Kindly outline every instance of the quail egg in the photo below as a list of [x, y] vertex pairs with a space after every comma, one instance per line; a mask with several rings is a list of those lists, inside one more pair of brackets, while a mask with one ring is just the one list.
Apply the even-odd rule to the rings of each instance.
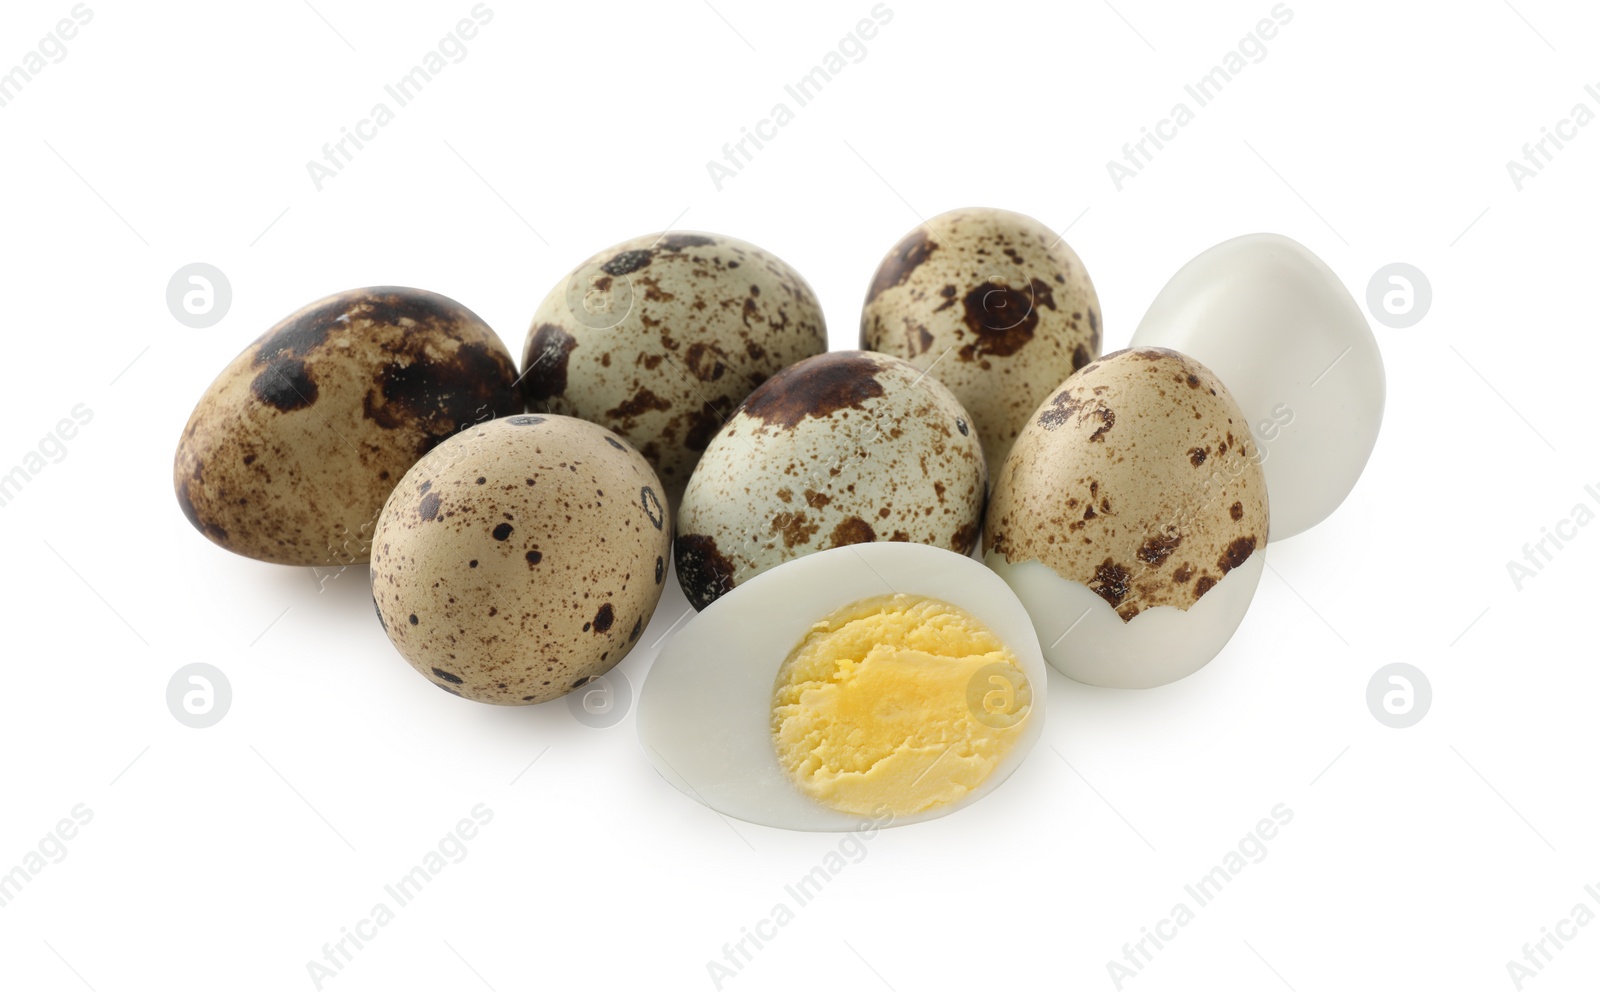
[[734, 408], [760, 383], [786, 365], [827, 349], [823, 312], [807, 282], [783, 261], [753, 245], [724, 235], [676, 231], [632, 239], [604, 250], [578, 266], [551, 291], [537, 310], [525, 342], [522, 386], [532, 410], [577, 416], [615, 430], [643, 453], [660, 476], [670, 502], [675, 503], [703, 449]]
[[714, 437], [693, 473], [679, 509], [675, 554], [678, 579], [690, 603], [701, 609], [745, 580], [777, 564], [826, 548], [877, 541], [926, 543], [966, 554], [973, 548], [981, 522], [986, 480], [982, 451], [965, 410], [943, 384], [903, 360], [874, 352], [842, 351], [811, 357], [782, 370], [755, 390]]
[[1101, 686], [1131, 688], [1157, 686], [1189, 675], [1214, 657], [1232, 635], [1248, 607], [1263, 568], [1268, 522], [1267, 489], [1244, 415], [1217, 377], [1195, 360], [1172, 350], [1148, 348], [1115, 352], [1083, 368], [1045, 400], [1024, 429], [995, 480], [984, 531], [984, 560], [1012, 587], [1033, 618], [1047, 661], [1073, 679]]
[[445, 441], [404, 475], [384, 507], [374, 535], [370, 571], [377, 613], [390, 640], [412, 667], [444, 691], [482, 702], [515, 705], [537, 703], [564, 695], [614, 667], [634, 647], [656, 607], [664, 585], [671, 531], [657, 478], [643, 457], [612, 432], [585, 421], [561, 416], [523, 414], [484, 423]]
[[370, 538], [378, 513], [397, 481], [419, 457], [466, 426], [522, 410], [512, 357], [494, 332], [473, 311], [446, 297], [416, 289], [381, 287], [340, 293], [310, 304], [276, 324], [225, 368], [199, 400], [182, 434], [174, 462], [174, 486], [181, 509], [195, 529], [225, 549], [257, 560], [301, 566], [341, 566], [367, 561]]
[[972, 415], [991, 474], [998, 470], [1012, 443], [1040, 401], [1072, 373], [1099, 356], [1101, 347], [1100, 306], [1088, 272], [1072, 248], [1050, 228], [1029, 216], [997, 209], [965, 208], [938, 215], [909, 233], [882, 261], [869, 287], [861, 319], [861, 348], [893, 354], [937, 375]]

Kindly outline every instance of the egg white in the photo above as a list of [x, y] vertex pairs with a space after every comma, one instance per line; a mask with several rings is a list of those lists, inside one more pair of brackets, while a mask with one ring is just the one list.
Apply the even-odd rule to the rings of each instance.
[[1278, 541], [1312, 527], [1332, 513], [1354, 487], [1375, 445], [1385, 403], [1385, 379], [1382, 358], [1364, 313], [1332, 269], [1306, 247], [1278, 234], [1251, 234], [1216, 245], [1184, 265], [1159, 292], [1133, 335], [1131, 347], [1159, 346], [1177, 350], [1200, 361], [1220, 378], [1248, 418], [1261, 458], [1271, 506], [1270, 540]]
[[859, 828], [864, 817], [823, 807], [799, 791], [779, 764], [770, 729], [776, 677], [785, 660], [817, 621], [852, 602], [893, 593], [929, 597], [957, 606], [985, 624], [1012, 651], [1032, 688], [1032, 708], [1020, 737], [983, 784], [959, 800], [881, 825], [899, 825], [940, 817], [982, 798], [1006, 780], [1031, 750], [1044, 728], [1047, 670], [1028, 613], [1001, 577], [971, 558], [928, 545], [878, 541], [835, 548], [807, 555], [749, 579], [710, 605], [673, 636], [652, 666], [640, 694], [636, 719], [642, 747], [657, 771], [680, 791], [720, 813], [757, 824], [804, 831], [847, 831]]
[[1035, 620], [1037, 636], [1043, 655], [1052, 667], [1078, 682], [1110, 688], [1151, 688], [1179, 680], [1199, 670], [1220, 652], [1241, 622], [1249, 606], [1265, 564], [1264, 549], [1257, 549], [1245, 562], [1230, 571], [1185, 611], [1166, 604], [1144, 610], [1125, 623], [1107, 601], [1083, 584], [1064, 578], [1038, 560], [1010, 564], [1003, 555], [991, 551], [984, 561], [1013, 590]]

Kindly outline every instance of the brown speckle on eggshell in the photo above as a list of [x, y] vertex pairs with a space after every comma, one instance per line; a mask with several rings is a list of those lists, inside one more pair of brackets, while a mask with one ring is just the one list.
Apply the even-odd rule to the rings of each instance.
[[[646, 460], [629, 446], [608, 444], [615, 436], [597, 425], [564, 416], [523, 416], [495, 420], [465, 432], [439, 446], [401, 479], [378, 521], [371, 571], [380, 620], [397, 650], [424, 676], [461, 696], [488, 703], [515, 705], [549, 700], [610, 669], [626, 655], [660, 600], [659, 568], [670, 547], [670, 534], [649, 515], [658, 481]], [[432, 516], [417, 510], [424, 500], [437, 500]], [[611, 492], [645, 494], [641, 499], [609, 498]], [[632, 629], [615, 622], [630, 617]]]
[[1031, 217], [991, 208], [964, 208], [941, 214], [912, 231], [885, 257], [869, 287], [861, 318], [861, 347], [898, 356], [937, 376], [970, 412], [983, 444], [991, 475], [997, 473], [1007, 451], [1039, 402], [1065, 379], [1099, 355], [1101, 344], [1100, 304], [1083, 263], [1059, 235]]
[[443, 296], [417, 289], [378, 287], [341, 293], [312, 303], [279, 322], [230, 363], [203, 394], [184, 429], [174, 461], [174, 484], [180, 507], [196, 529], [227, 550], [263, 561], [309, 566], [343, 566], [367, 561], [372, 527], [394, 484], [418, 458], [464, 427], [523, 409], [513, 360], [495, 333], [467, 308]]
[[1087, 586], [1113, 607], [1125, 623], [1152, 606], [1189, 607], [1266, 543], [1269, 513], [1264, 479], [1250, 431], [1236, 402], [1211, 372], [1186, 355], [1163, 349], [1141, 349], [1108, 355], [1068, 380], [1038, 407], [996, 477], [984, 529], [984, 553], [997, 552], [1009, 562], [1041, 561], [1061, 577]]
[[783, 261], [755, 246], [728, 236], [691, 232], [670, 232], [636, 238], [604, 250], [577, 267], [550, 292], [533, 318], [524, 349], [522, 386], [533, 409], [589, 419], [612, 429], [644, 453], [663, 481], [662, 497], [674, 504], [701, 453], [727, 418], [754, 388], [784, 366], [827, 349], [823, 311], [806, 281]]
[[969, 554], [975, 539], [985, 497], [985, 466], [977, 437], [962, 428], [968, 415], [946, 387], [904, 361], [874, 352], [841, 350], [806, 359], [779, 372], [753, 392], [713, 440], [695, 470], [678, 511], [677, 574], [690, 603], [701, 609], [745, 580], [783, 562], [826, 548], [876, 541], [914, 541]]

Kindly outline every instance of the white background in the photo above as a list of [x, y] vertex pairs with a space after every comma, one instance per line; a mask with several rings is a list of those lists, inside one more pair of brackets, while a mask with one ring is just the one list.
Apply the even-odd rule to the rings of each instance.
[[[743, 0], [533, 6], [490, 0], [493, 22], [320, 193], [305, 170], [473, 6], [351, 0], [123, 5], [90, 0], [94, 20], [0, 113], [5, 339], [0, 471], [10, 470], [79, 402], [94, 418], [0, 514], [5, 564], [0, 871], [10, 870], [80, 802], [94, 818], [0, 915], [0, 985], [20, 989], [312, 989], [306, 968], [479, 802], [495, 816], [455, 863], [324, 988], [713, 988], [707, 967], [839, 841], [722, 821], [655, 775], [626, 720], [607, 730], [580, 725], [562, 702], [521, 710], [464, 704], [419, 679], [384, 640], [361, 568], [331, 580], [229, 556], [189, 528], [171, 494], [171, 455], [192, 403], [225, 362], [286, 312], [334, 290], [380, 283], [422, 286], [466, 302], [519, 351], [534, 306], [570, 266], [609, 244], [670, 225], [733, 234], [776, 252], [806, 276], [824, 302], [834, 347], [852, 346], [863, 293], [879, 257], [922, 217], [973, 203], [1017, 209], [1064, 230], [1098, 285], [1108, 351], [1125, 343], [1153, 294], [1183, 262], [1214, 243], [1258, 229], [1287, 233], [1324, 257], [1359, 299], [1380, 265], [1409, 261], [1431, 278], [1434, 306], [1414, 328], [1376, 330], [1388, 370], [1389, 402], [1378, 447], [1351, 499], [1317, 529], [1275, 546], [1250, 614], [1222, 656], [1190, 680], [1143, 693], [1091, 689], [1053, 676], [1046, 739], [1004, 789], [954, 817], [885, 832], [725, 987], [919, 990], [1007, 984], [1113, 990], [1106, 968], [1280, 802], [1294, 819], [1125, 989], [1513, 989], [1505, 965], [1600, 883], [1593, 754], [1600, 681], [1592, 632], [1600, 526], [1587, 527], [1518, 591], [1505, 567], [1597, 489], [1594, 278], [1600, 126], [1589, 126], [1518, 192], [1505, 167], [1600, 82], [1595, 9], [1543, 0], [1468, 0], [1464, 4], [1288, 2], [1293, 22], [1120, 193], [1105, 169], [1271, 10], [1268, 0], [1199, 4], [1082, 0], [1032, 6], [991, 0], [962, 11], [888, 0], [894, 19], [736, 178], [715, 191], [705, 166], [870, 13], [868, 0], [772, 5]], [[1367, 711], [1365, 685], [1379, 666], [1399, 660], [1426, 671], [1435, 701], [1418, 726], [1389, 730]], [[195, 260], [221, 267], [234, 288], [226, 319], [203, 331], [179, 325], [163, 299], [169, 276]], [[173, 671], [201, 660], [227, 672], [233, 709], [211, 730], [180, 726], [164, 702]], [[72, 4], [12, 0], [0, 12], [0, 68], [22, 60]], [[1590, 989], [1600, 971], [1600, 925], [1589, 925], [1525, 988]], [[685, 601], [672, 586], [622, 672], [636, 689]]]

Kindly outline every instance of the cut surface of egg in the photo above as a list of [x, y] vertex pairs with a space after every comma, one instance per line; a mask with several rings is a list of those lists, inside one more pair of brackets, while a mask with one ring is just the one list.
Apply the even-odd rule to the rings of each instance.
[[642, 748], [656, 769], [680, 791], [723, 814], [758, 824], [804, 831], [853, 830], [868, 818], [885, 827], [939, 817], [974, 802], [998, 786], [1018, 767], [1043, 731], [1046, 669], [1028, 612], [998, 575], [966, 556], [926, 545], [884, 542], [832, 548], [783, 564], [735, 588], [685, 625], [660, 652], [639, 695], [638, 726]]
[[1183, 266], [1157, 295], [1132, 338], [1132, 348], [1159, 347], [1175, 349], [1200, 361], [1220, 378], [1243, 411], [1255, 437], [1272, 506], [1272, 540], [1280, 540], [1310, 528], [1332, 513], [1354, 487], [1376, 442], [1384, 408], [1385, 378], [1381, 355], [1364, 313], [1332, 269], [1306, 247], [1282, 235], [1263, 233], [1238, 237], [1210, 248]]

